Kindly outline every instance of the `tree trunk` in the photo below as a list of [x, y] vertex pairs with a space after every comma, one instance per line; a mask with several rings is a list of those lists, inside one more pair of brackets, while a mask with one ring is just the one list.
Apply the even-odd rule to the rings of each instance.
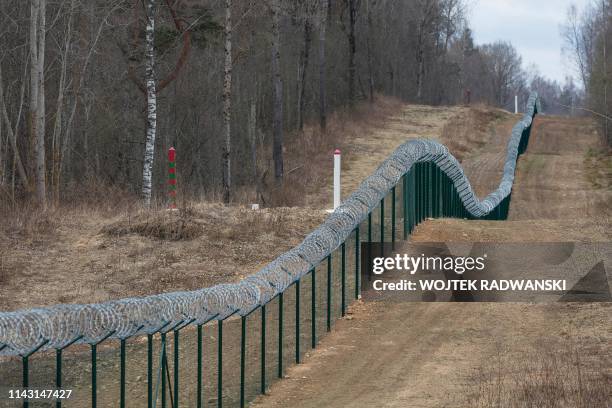
[[416, 83], [417, 81], [417, 100], [420, 102], [422, 98], [423, 79], [424, 73], [424, 52], [421, 47], [418, 51], [417, 62], [418, 62], [417, 67], [417, 78]]
[[31, 5], [30, 38], [30, 57], [31, 61], [30, 74], [30, 121], [34, 161], [34, 174], [36, 197], [37, 203], [44, 210], [46, 208], [45, 132], [45, 101], [44, 78], [45, 47], [46, 31], [46, 0], [32, 0]]
[[146, 134], [146, 139], [143, 169], [143, 180], [142, 193], [145, 206], [150, 206], [152, 193], [152, 176], [154, 160], [154, 154], [157, 120], [156, 116], [157, 106], [155, 74], [154, 36], [155, 24], [155, 0], [146, 0], [145, 6], [146, 14], [145, 43], [145, 79], [147, 103], [147, 113], [145, 130]]
[[60, 77], [58, 87], [58, 94], [56, 102], [55, 119], [54, 128], [51, 140], [51, 188], [52, 200], [55, 205], [59, 204], [60, 184], [61, 154], [61, 148], [62, 144], [60, 139], [63, 129], [63, 125], [64, 119], [63, 115], [64, 107], [64, 100], [67, 86], [66, 81], [69, 53], [72, 37], [72, 29], [73, 11], [75, 8], [75, 0], [71, 0], [65, 39], [63, 46], [61, 62]]
[[223, 96], [223, 114], [224, 124], [225, 142], [223, 150], [223, 199], [224, 203], [229, 204], [230, 200], [231, 182], [231, 99], [232, 77], [232, 23], [231, 14], [232, 0], [225, 0], [226, 11], [225, 20], [225, 60], [224, 73]]
[[349, 65], [348, 69], [349, 73], [349, 102], [352, 107], [355, 103], [355, 88], [356, 66], [355, 60], [356, 46], [355, 30], [356, 16], [356, 0], [349, 0], [349, 33], [348, 37], [349, 49]]
[[[23, 105], [23, 101], [25, 88], [25, 80], [23, 81], [21, 91], [21, 96], [19, 108], [19, 112], [15, 127], [13, 130], [7, 110], [4, 98], [2, 74], [1, 66], [0, 68], [0, 113], [4, 119], [5, 124], [8, 134], [9, 141], [14, 154], [13, 165], [18, 173], [22, 184], [25, 190], [29, 191], [30, 186], [26, 171], [23, 164], [18, 148], [16, 137], [18, 129], [18, 125], [21, 119], [21, 110]], [[13, 178], [14, 180], [14, 173]]]
[[304, 23], [304, 47], [301, 54], [300, 75], [300, 81], [298, 115], [298, 127], [300, 131], [303, 130], [304, 124], [305, 100], [305, 94], [307, 74], [309, 63], [310, 50], [312, 39], [312, 23], [308, 17]]
[[319, 100], [319, 121], [321, 130], [325, 133], [326, 127], [326, 34], [329, 0], [321, 0], [321, 4], [320, 8], [321, 16], [319, 24]]
[[[608, 93], [607, 88], [608, 84], [607, 61], [607, 43], [608, 29], [607, 31], [608, 15], [606, 9], [606, 0], [602, 1], [603, 29], [602, 59], [603, 65], [603, 87], [604, 107], [604, 111], [607, 116], [608, 112]], [[604, 127], [605, 139], [609, 147], [610, 146], [611, 138], [609, 131], [608, 121], [606, 118], [604, 121]]]
[[256, 201], [259, 202], [261, 197], [261, 182], [259, 178], [257, 163], [257, 108], [255, 102], [252, 102], [250, 106], [250, 111], [248, 128], [251, 151], [252, 175], [256, 190]]
[[367, 35], [367, 42], [366, 40], [367, 48], [367, 54], [368, 76], [369, 96], [369, 100], [371, 104], [374, 102], [374, 78], [373, 71], [371, 43], [372, 41], [372, 27], [373, 27], [371, 6], [370, 4], [370, 0], [367, 0], [366, 4], [367, 10], [367, 22], [368, 26]]
[[280, 69], [280, 0], [274, 0], [272, 7], [272, 65], [273, 87], [273, 159], [274, 163], [275, 179], [278, 184], [282, 183], [283, 172], [283, 87]]

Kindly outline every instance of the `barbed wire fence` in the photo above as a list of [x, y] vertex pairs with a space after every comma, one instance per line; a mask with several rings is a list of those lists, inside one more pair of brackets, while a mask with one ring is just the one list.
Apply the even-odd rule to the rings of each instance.
[[518, 156], [527, 148], [533, 118], [541, 109], [537, 94], [531, 94], [524, 117], [514, 126], [508, 143], [502, 178], [497, 189], [481, 200], [475, 194], [457, 159], [441, 144], [428, 140], [413, 140], [405, 143], [392, 154], [316, 229], [298, 246], [283, 254], [259, 271], [235, 284], [224, 284], [194, 291], [166, 293], [138, 298], [129, 298], [97, 304], [63, 305], [0, 313], [0, 406], [39, 404], [27, 399], [7, 401], [8, 389], [72, 389], [71, 399], [53, 401], [56, 406], [144, 406], [148, 407], [209, 406], [243, 406], [257, 395], [265, 393], [273, 379], [284, 377], [286, 363], [299, 363], [308, 350], [315, 348], [320, 337], [331, 329], [336, 319], [345, 316], [349, 300], [359, 298], [361, 291], [360, 242], [394, 242], [411, 234], [415, 226], [427, 218], [446, 217], [499, 220], [507, 219]]

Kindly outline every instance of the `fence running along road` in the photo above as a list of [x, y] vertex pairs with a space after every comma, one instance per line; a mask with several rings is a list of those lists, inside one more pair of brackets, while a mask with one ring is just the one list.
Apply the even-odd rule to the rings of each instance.
[[[527, 148], [533, 117], [541, 110], [537, 94], [531, 94], [525, 115], [514, 127], [508, 144], [502, 179], [497, 189], [480, 201], [475, 194], [459, 163], [443, 145], [429, 140], [413, 140], [402, 145], [301, 244], [279, 257], [261, 270], [236, 284], [224, 284], [191, 292], [176, 292], [88, 305], [64, 305], [0, 313], [0, 371], [2, 400], [6, 401], [7, 389], [74, 389], [73, 399], [55, 401], [56, 406], [136, 406], [157, 407], [243, 405], [259, 393], [265, 393], [272, 378], [282, 378], [285, 364], [291, 361], [299, 363], [306, 348], [315, 348], [321, 332], [330, 331], [335, 319], [345, 315], [349, 299], [360, 296], [360, 242], [394, 242], [400, 237], [406, 240], [415, 226], [427, 218], [446, 217], [498, 220], [507, 219], [518, 156]], [[39, 402], [18, 400], [25, 407]]]

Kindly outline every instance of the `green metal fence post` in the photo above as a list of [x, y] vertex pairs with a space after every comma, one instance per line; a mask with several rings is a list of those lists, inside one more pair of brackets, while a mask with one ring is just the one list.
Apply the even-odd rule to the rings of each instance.
[[[56, 387], [58, 391], [61, 390], [62, 386], [62, 349], [56, 349]], [[61, 408], [61, 399], [58, 398], [56, 401], [56, 408]]]
[[370, 211], [368, 214], [368, 228], [367, 235], [368, 243], [371, 243], [372, 241], [372, 214]]
[[330, 254], [327, 258], [327, 317], [326, 315], [327, 331], [330, 332], [331, 330], [331, 312], [332, 290], [332, 285], [331, 281], [332, 277], [332, 259]]
[[295, 307], [295, 317], [296, 321], [295, 326], [295, 358], [296, 364], [300, 364], [300, 291], [301, 291], [299, 278], [295, 283], [296, 294]]
[[261, 354], [260, 358], [261, 362], [261, 386], [260, 390], [261, 394], [265, 394], [266, 390], [266, 304], [261, 305], [261, 345], [260, 343], [261, 351], [260, 349]]
[[380, 234], [381, 252], [381, 256], [384, 255], [384, 250], [383, 245], [385, 241], [384, 237], [385, 217], [384, 211], [385, 201], [384, 196], [381, 200], [380, 205]]
[[433, 217], [433, 203], [434, 199], [433, 194], [433, 183], [434, 185], [433, 178], [433, 164], [432, 162], [428, 162], [427, 184], [428, 192], [428, 202], [427, 204], [428, 208], [427, 213], [429, 218]]
[[[25, 391], [29, 388], [29, 357], [27, 354], [26, 356], [22, 356], [22, 386]], [[23, 407], [25, 408], [29, 407], [29, 402], [28, 398], [25, 398], [23, 402]]]
[[416, 226], [421, 220], [421, 204], [422, 200], [421, 187], [421, 180], [422, 174], [421, 167], [421, 163], [416, 163], [415, 166], [414, 187], [415, 201], [414, 206], [415, 204], [415, 216], [414, 221]]
[[219, 318], [218, 323], [218, 350], [217, 365], [218, 363], [217, 372], [217, 407], [221, 408], [223, 403], [223, 320]]
[[179, 408], [179, 359], [179, 349], [180, 351], [179, 342], [179, 329], [175, 329], [173, 333], [174, 333], [174, 366], [173, 372], [174, 376], [174, 406]]
[[360, 293], [360, 275], [359, 271], [360, 257], [360, 228], [358, 224], [356, 228], [355, 241], [355, 299], [359, 299]]
[[91, 344], [91, 370], [92, 368], [91, 375], [91, 394], [92, 408], [97, 408], [97, 346], [108, 338], [116, 332], [114, 330], [109, 333], [103, 337], [96, 343]]
[[279, 312], [278, 321], [278, 371], [277, 375], [279, 379], [283, 377], [283, 313], [284, 293], [280, 291], [279, 298], [279, 307], [278, 314]]
[[438, 216], [437, 210], [438, 202], [438, 187], [437, 170], [437, 166], [432, 161], [431, 165], [432, 171], [432, 178], [431, 182], [432, 192], [432, 211], [431, 213], [434, 218]]
[[316, 267], [311, 270], [312, 281], [311, 279], [311, 348], [315, 349], [316, 345]]
[[121, 338], [120, 341], [120, 407], [125, 408], [126, 376], [126, 338]]
[[97, 345], [92, 343], [91, 348], [91, 370], [92, 368], [91, 375], [91, 404], [92, 408], [95, 408], [97, 405]]
[[341, 316], [344, 317], [346, 313], [346, 245], [344, 241], [341, 245]]
[[408, 196], [407, 192], [408, 176], [409, 173], [405, 173], [402, 177], [402, 204], [403, 226], [403, 240], [407, 240], [408, 236], [408, 222], [409, 224], [408, 215]]
[[202, 323], [197, 326], [197, 381], [196, 400], [197, 408], [201, 408], [202, 406], [202, 356], [203, 350], [202, 337]]
[[161, 332], [161, 359], [160, 363], [161, 383], [161, 407], [164, 408], [166, 407], [166, 391], [167, 385], [166, 380], [167, 350], [166, 343], [167, 339], [166, 332]]
[[147, 404], [148, 408], [152, 408], [153, 404], [152, 398], [153, 398], [152, 366], [153, 352], [153, 334], [148, 333], [147, 336], [147, 399], [148, 403]]
[[[366, 259], [368, 259], [369, 260], [372, 256], [372, 212], [368, 212], [368, 220], [367, 241], [368, 241], [367, 248], [367, 255]], [[370, 280], [369, 268], [365, 269], [368, 273], [367, 279]]]
[[395, 186], [391, 188], [392, 196], [391, 203], [392, 207], [391, 210], [392, 220], [391, 235], [392, 249], [395, 249], [396, 226], [396, 188]]
[[[47, 339], [40, 344], [28, 353], [24, 355], [21, 355], [22, 359], [22, 388], [27, 391], [29, 387], [29, 357], [32, 355], [49, 342]], [[29, 407], [29, 400], [27, 394], [23, 401], [23, 407]]]
[[240, 407], [243, 408], [245, 405], [245, 370], [246, 348], [246, 316], [241, 316], [241, 337], [240, 360]]
[[[64, 345], [60, 348], [56, 349], [56, 374], [55, 383], [57, 391], [62, 389], [62, 360], [63, 350], [70, 346], [83, 337], [84, 336], [80, 335], [68, 343]], [[62, 404], [62, 399], [57, 399], [55, 404], [57, 408], [61, 408]]]

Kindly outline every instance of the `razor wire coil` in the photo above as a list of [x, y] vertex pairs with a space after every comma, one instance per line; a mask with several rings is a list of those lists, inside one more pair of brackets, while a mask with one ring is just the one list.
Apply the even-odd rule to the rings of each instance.
[[306, 236], [302, 243], [280, 256], [256, 273], [235, 284], [222, 284], [198, 290], [158, 294], [144, 297], [135, 297], [95, 304], [62, 304], [46, 307], [0, 313], [0, 355], [26, 355], [36, 349], [60, 349], [72, 342], [94, 344], [107, 337], [122, 339], [137, 335], [152, 334], [163, 328], [184, 324], [202, 324], [212, 319], [222, 320], [236, 313], [243, 316], [269, 301], [307, 273], [343, 243], [361, 222], [365, 220], [385, 196], [416, 163], [433, 162], [453, 183], [464, 207], [473, 218], [484, 217], [496, 208], [511, 192], [514, 180], [516, 165], [525, 132], [529, 132], [534, 115], [541, 110], [539, 97], [534, 92], [529, 98], [525, 115], [512, 129], [501, 180], [497, 189], [481, 200], [476, 195], [459, 162], [444, 145], [430, 140], [420, 139], [408, 141], [399, 147], [316, 229]]

